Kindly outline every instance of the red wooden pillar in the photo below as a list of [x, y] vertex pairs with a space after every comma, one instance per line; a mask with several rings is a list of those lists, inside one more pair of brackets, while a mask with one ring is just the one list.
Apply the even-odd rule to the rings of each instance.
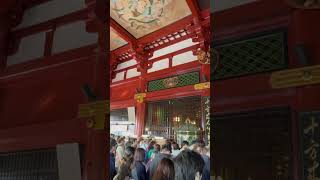
[[[92, 56], [92, 61], [94, 64], [94, 73], [93, 88], [94, 92], [100, 100], [105, 100], [109, 101], [110, 84], [109, 79], [109, 51], [108, 44], [109, 40], [108, 25], [107, 19], [109, 18], [109, 14], [107, 11], [107, 5], [104, 1], [96, 0], [95, 3], [95, 7], [94, 11], [96, 16], [93, 24], [99, 35], [98, 43], [98, 47], [95, 52], [95, 56]], [[105, 119], [106, 119], [105, 129], [101, 130], [88, 129], [87, 133], [86, 156], [85, 168], [86, 172], [84, 178], [86, 180], [105, 180], [110, 179], [108, 171], [109, 153], [109, 121], [109, 114], [107, 114]]]
[[143, 94], [147, 92], [147, 87], [146, 76], [148, 67], [147, 64], [148, 59], [146, 55], [138, 52], [134, 52], [133, 56], [136, 60], [138, 63], [138, 71], [141, 72], [141, 76], [139, 78], [139, 83], [137, 87], [138, 94], [142, 95], [141, 100], [143, 101], [135, 101], [136, 105], [136, 124], [135, 133], [138, 137], [142, 135], [143, 135], [145, 126], [146, 116], [146, 104], [145, 99], [143, 96]]
[[[109, 125], [109, 115], [106, 115], [106, 125], [105, 129], [101, 130], [88, 129], [87, 133], [88, 133], [87, 139], [86, 152], [86, 172], [87, 172], [85, 180], [100, 180], [109, 179], [108, 174], [108, 158], [109, 158], [108, 154], [109, 145], [108, 141], [109, 133], [108, 135]], [[109, 100], [109, 86], [107, 83], [109, 78], [109, 73], [107, 73], [108, 67], [108, 60], [105, 42], [108, 42], [107, 37], [106, 30], [105, 32], [99, 31], [99, 47], [97, 50], [96, 59], [92, 60], [95, 62], [95, 78], [94, 91], [98, 96], [102, 100]]]

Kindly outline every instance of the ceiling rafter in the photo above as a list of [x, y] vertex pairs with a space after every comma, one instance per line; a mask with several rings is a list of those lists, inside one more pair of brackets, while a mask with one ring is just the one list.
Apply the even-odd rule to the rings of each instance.
[[116, 34], [118, 35], [126, 41], [133, 46], [136, 46], [137, 44], [137, 39], [132, 35], [125, 29], [114, 20], [115, 19], [110, 18], [110, 26], [114, 29]]

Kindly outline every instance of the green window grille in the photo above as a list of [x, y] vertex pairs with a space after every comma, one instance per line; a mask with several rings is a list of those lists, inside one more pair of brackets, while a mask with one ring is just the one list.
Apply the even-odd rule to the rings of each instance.
[[200, 83], [200, 76], [199, 72], [189, 72], [191, 73], [187, 73], [180, 75], [157, 80], [151, 81], [148, 82], [148, 92], [156, 91], [161, 90], [172, 88], [180, 87], [197, 84]]
[[269, 33], [251, 38], [247, 38], [230, 42], [218, 44], [213, 47], [219, 52], [220, 58], [219, 66], [217, 70], [213, 75], [213, 80], [217, 80], [242, 76], [255, 74], [259, 73], [268, 72], [287, 68], [288, 65], [287, 60], [287, 51], [286, 32], [277, 32]]

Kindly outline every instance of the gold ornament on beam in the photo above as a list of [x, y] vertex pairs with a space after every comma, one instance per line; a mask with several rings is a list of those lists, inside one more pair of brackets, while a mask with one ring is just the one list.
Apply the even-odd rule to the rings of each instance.
[[195, 90], [199, 90], [210, 89], [210, 82], [207, 82], [203, 83], [195, 84], [194, 87]]
[[201, 49], [199, 49], [196, 54], [197, 54], [197, 56], [199, 63], [204, 64], [210, 64], [210, 50], [208, 51], [207, 52]]
[[295, 69], [280, 71], [272, 73], [270, 81], [272, 88], [276, 89], [281, 88], [297, 87], [302, 86], [308, 85], [319, 84], [320, 82], [320, 65], [316, 65], [318, 66], [312, 66]]
[[137, 102], [138, 103], [143, 103], [144, 101], [145, 96], [146, 98], [146, 93], [138, 93], [140, 94], [136, 94], [134, 97], [134, 98]]
[[179, 77], [173, 77], [169, 78], [163, 79], [163, 85], [167, 88], [171, 88], [176, 87], [179, 82]]
[[86, 104], [80, 104], [78, 109], [78, 118], [88, 118], [87, 123], [87, 127], [91, 129], [92, 128], [96, 130], [103, 130], [105, 127], [105, 118], [106, 114], [110, 113], [110, 105], [109, 101], [96, 101], [98, 102], [94, 102]]

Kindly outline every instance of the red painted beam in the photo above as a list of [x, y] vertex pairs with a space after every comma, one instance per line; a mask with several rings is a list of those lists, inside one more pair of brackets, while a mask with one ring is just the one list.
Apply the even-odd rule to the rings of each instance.
[[201, 17], [200, 12], [201, 14], [200, 8], [199, 8], [196, 0], [186, 0], [189, 7], [192, 13], [193, 18], [197, 20], [199, 20]]
[[146, 101], [155, 101], [167, 99], [174, 99], [183, 97], [194, 96], [200, 96], [202, 95], [204, 91], [202, 90], [195, 90], [193, 85], [189, 85], [191, 86], [187, 86], [175, 88], [158, 91], [150, 92], [147, 94]]
[[87, 8], [63, 16], [53, 19], [28, 27], [13, 31], [12, 33], [15, 38], [19, 38], [44, 31], [68, 24], [79, 20], [86, 20], [88, 15], [88, 10]]

